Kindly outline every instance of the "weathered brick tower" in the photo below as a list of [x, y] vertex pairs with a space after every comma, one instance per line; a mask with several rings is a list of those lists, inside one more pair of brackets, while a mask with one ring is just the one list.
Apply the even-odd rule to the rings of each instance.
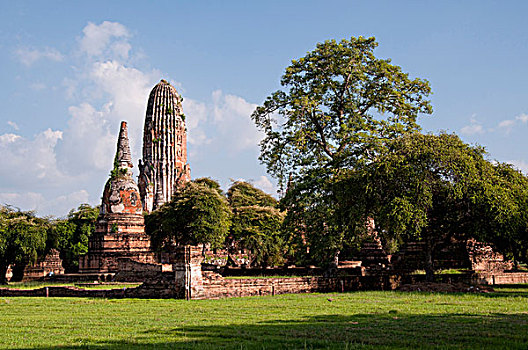
[[149, 236], [145, 234], [144, 225], [143, 210], [138, 187], [132, 177], [132, 164], [126, 123], [122, 121], [117, 146], [117, 150], [114, 162], [114, 167], [104, 189], [100, 211], [96, 224], [95, 231], [90, 238], [88, 244], [88, 253], [80, 259], [79, 268], [80, 273], [92, 273], [117, 272], [119, 258], [130, 258], [140, 262], [153, 262], [153, 256], [150, 250], [150, 241]]
[[144, 210], [148, 212], [155, 210], [165, 203], [171, 200], [176, 188], [190, 180], [190, 169], [187, 163], [187, 150], [185, 117], [182, 111], [182, 99], [174, 87], [162, 79], [152, 90], [149, 96], [144, 126], [143, 147], [143, 160], [139, 161], [140, 173], [138, 183]]

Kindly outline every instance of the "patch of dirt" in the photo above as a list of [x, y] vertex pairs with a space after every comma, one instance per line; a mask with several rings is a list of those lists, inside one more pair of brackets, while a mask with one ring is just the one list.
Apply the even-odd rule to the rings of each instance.
[[489, 286], [481, 285], [474, 286], [472, 285], [461, 283], [457, 283], [451, 284], [445, 283], [423, 282], [412, 284], [406, 284], [402, 285], [397, 289], [400, 291], [413, 292], [411, 291], [432, 292], [459, 293], [485, 293], [494, 292], [494, 289]]

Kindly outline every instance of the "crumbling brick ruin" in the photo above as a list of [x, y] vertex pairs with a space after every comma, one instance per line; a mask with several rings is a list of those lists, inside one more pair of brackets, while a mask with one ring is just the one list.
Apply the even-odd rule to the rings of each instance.
[[174, 87], [162, 79], [151, 91], [148, 101], [144, 126], [143, 147], [143, 159], [139, 161], [140, 173], [138, 183], [144, 210], [148, 212], [155, 210], [165, 203], [170, 201], [176, 189], [190, 179], [190, 169], [187, 163], [187, 153], [185, 117], [182, 111], [182, 99]]
[[96, 224], [95, 232], [90, 236], [88, 246], [88, 253], [80, 259], [79, 268], [80, 273], [95, 273], [116, 272], [118, 264], [117, 259], [124, 257], [129, 257], [142, 262], [148, 262], [153, 261], [153, 255], [150, 249], [150, 240], [144, 229], [143, 209], [138, 187], [132, 177], [132, 164], [128, 138], [127, 123], [122, 121], [117, 146], [117, 150], [111, 175], [105, 186], [99, 215]]
[[59, 251], [55, 249], [51, 249], [46, 255], [39, 257], [35, 263], [27, 266], [24, 270], [24, 279], [32, 279], [39, 278], [52, 275], [57, 275], [64, 274], [64, 269], [62, 265], [62, 260], [59, 255]]

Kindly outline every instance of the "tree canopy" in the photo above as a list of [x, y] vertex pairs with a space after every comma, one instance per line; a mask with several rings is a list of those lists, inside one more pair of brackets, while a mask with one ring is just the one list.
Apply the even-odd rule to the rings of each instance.
[[171, 201], [165, 204], [159, 209], [146, 216], [146, 232], [151, 235], [153, 246], [157, 249], [161, 249], [166, 245], [178, 244], [183, 245], [211, 244], [213, 248], [222, 246], [228, 233], [231, 222], [231, 211], [225, 197], [221, 195], [220, 186], [211, 179], [198, 179], [188, 183], [177, 191]]
[[428, 82], [419, 78], [412, 79], [398, 66], [391, 64], [391, 60], [376, 58], [373, 52], [377, 45], [375, 38], [352, 37], [338, 42], [330, 40], [317, 44], [316, 48], [305, 56], [292, 62], [280, 80], [283, 88], [270, 95], [262, 106], [257, 107], [251, 117], [266, 136], [262, 141], [260, 159], [267, 167], [269, 173], [278, 178], [282, 185], [289, 175], [301, 174], [312, 169], [351, 167], [360, 160], [373, 156], [384, 140], [419, 129], [416, 119], [419, 113], [431, 114], [432, 110], [428, 97], [430, 90]]
[[7, 284], [6, 274], [9, 264], [17, 264], [23, 268], [29, 263], [35, 262], [38, 254], [43, 252], [46, 246], [47, 230], [48, 229], [47, 220], [38, 218], [31, 212], [25, 212], [13, 209], [12, 207], [0, 206], [0, 284]]
[[[482, 186], [484, 179], [493, 173], [493, 166], [483, 158], [485, 153], [482, 148], [469, 146], [463, 142], [455, 134], [426, 135], [419, 133], [414, 133], [389, 141], [386, 153], [382, 154], [373, 162], [363, 169], [362, 180], [367, 205], [364, 214], [375, 218], [380, 233], [388, 240], [394, 239], [398, 241], [413, 240], [424, 240], [426, 257], [425, 267], [428, 278], [432, 278], [434, 267], [432, 258], [434, 249], [437, 243], [456, 235], [464, 237], [476, 236], [484, 229], [476, 225], [481, 214], [478, 209], [482, 196]], [[351, 180], [356, 182], [358, 177], [352, 176]], [[357, 214], [353, 214], [352, 219], [357, 220]]]
[[261, 106], [257, 107], [251, 118], [266, 135], [261, 144], [260, 161], [266, 165], [269, 173], [278, 179], [282, 186], [287, 185], [288, 189], [281, 203], [288, 212], [285, 224], [292, 236], [290, 240], [300, 251], [309, 252], [308, 260], [313, 259], [320, 263], [327, 262], [330, 257], [336, 259], [345, 241], [351, 241], [351, 234], [344, 226], [343, 216], [349, 215], [337, 196], [343, 190], [336, 185], [341, 177], [347, 176], [351, 170], [373, 161], [384, 148], [388, 140], [420, 130], [416, 120], [420, 113], [431, 114], [432, 110], [428, 97], [431, 91], [428, 81], [417, 78], [412, 78], [389, 60], [377, 58], [373, 51], [378, 46], [374, 38], [353, 37], [339, 41], [331, 40], [317, 44], [316, 48], [305, 56], [293, 61], [281, 78], [282, 89], [271, 94]]
[[233, 212], [233, 223], [230, 232], [231, 244], [239, 248], [251, 250], [251, 265], [262, 266], [269, 266], [281, 264], [284, 260], [285, 242], [281, 229], [284, 217], [283, 213], [277, 209], [278, 205], [277, 200], [249, 183], [241, 181], [237, 181], [232, 184], [227, 193], [229, 202]]
[[72, 209], [69, 213], [67, 218], [62, 220], [56, 220], [51, 227], [49, 241], [53, 241], [53, 246], [60, 251], [60, 255], [63, 260], [63, 264], [65, 271], [69, 273], [78, 271], [79, 257], [88, 253], [88, 242], [89, 238], [95, 231], [95, 225], [99, 212], [99, 206], [92, 207], [88, 204], [82, 204], [76, 209]]

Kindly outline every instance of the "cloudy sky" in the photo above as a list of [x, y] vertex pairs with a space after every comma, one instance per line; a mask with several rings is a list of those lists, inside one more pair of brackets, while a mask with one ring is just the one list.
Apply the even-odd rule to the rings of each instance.
[[245, 179], [270, 193], [275, 193], [274, 182], [258, 162], [258, 142], [261, 137], [249, 117], [254, 108], [279, 86], [279, 79], [291, 59], [301, 57], [318, 42], [355, 36], [375, 36], [379, 43], [376, 56], [391, 59], [411, 75], [429, 80], [432, 85], [434, 114], [420, 119], [423, 130], [456, 132], [468, 142], [485, 146], [492, 159], [509, 162], [528, 172], [528, 68], [528, 28], [525, 24], [528, 2], [522, 1], [291, 1], [129, 1], [87, 1], [83, 3], [70, 1], [0, 1], [0, 199], [0, 203], [37, 211], [41, 215], [63, 216], [81, 203], [98, 204], [112, 164], [120, 120], [127, 120], [135, 165], [140, 155], [144, 114], [149, 91], [162, 78], [169, 80], [183, 96], [189, 132], [189, 161], [193, 178], [207, 176], [217, 179], [226, 189], [232, 179]]

